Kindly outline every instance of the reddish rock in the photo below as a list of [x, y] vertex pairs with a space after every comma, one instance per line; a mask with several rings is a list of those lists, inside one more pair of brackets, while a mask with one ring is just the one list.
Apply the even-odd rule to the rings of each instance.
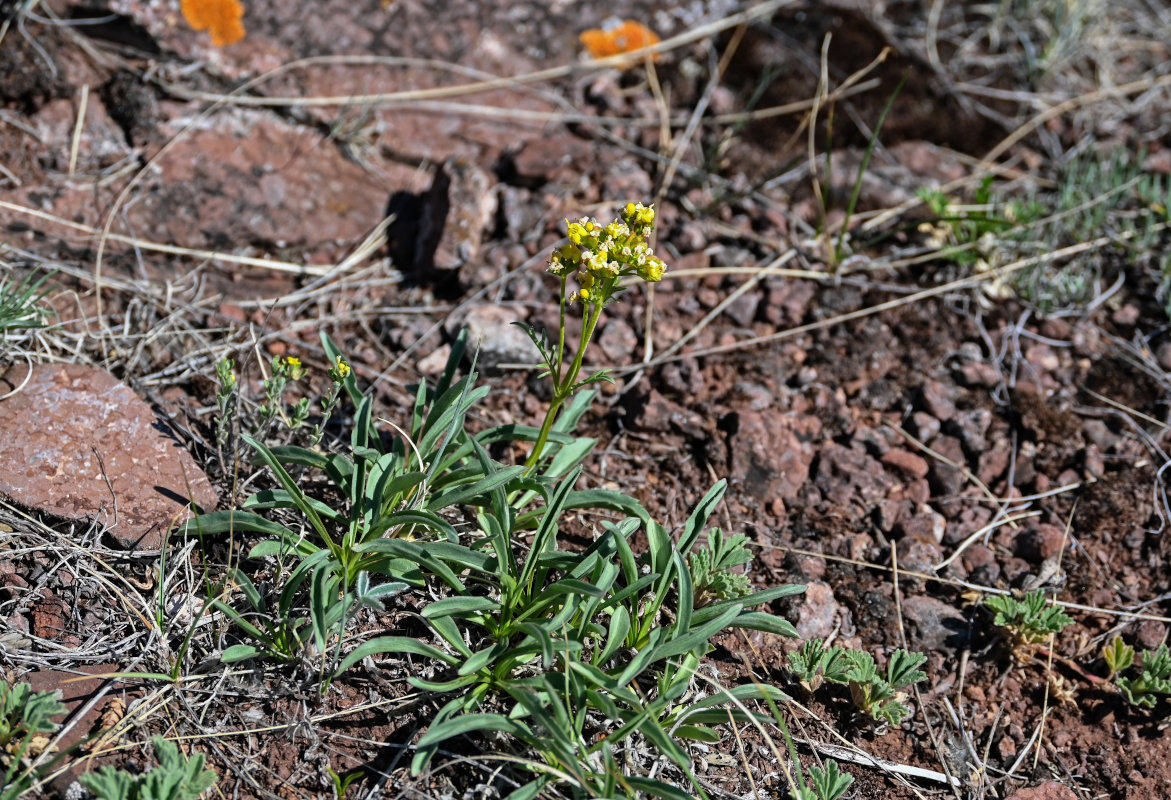
[[520, 178], [550, 181], [566, 175], [573, 175], [578, 165], [593, 162], [592, 147], [591, 142], [570, 134], [562, 134], [553, 136], [539, 137], [526, 142], [523, 147], [513, 156], [513, 164]]
[[735, 415], [735, 431], [730, 440], [731, 472], [733, 478], [740, 481], [751, 494], [761, 500], [768, 500], [777, 495], [787, 500], [795, 498], [808, 477], [814, 454], [813, 442], [821, 432], [821, 421], [815, 416], [794, 416], [775, 410], [768, 409], [760, 411], [742, 411]]
[[1017, 554], [1031, 561], [1038, 562], [1055, 557], [1062, 549], [1065, 539], [1064, 529], [1056, 525], [1042, 523], [1023, 532], [1017, 539]]
[[926, 379], [920, 389], [920, 396], [924, 410], [941, 422], [947, 422], [956, 414], [956, 408], [951, 396], [951, 391], [939, 381], [932, 379]]
[[1146, 620], [1139, 624], [1137, 631], [1137, 644], [1142, 648], [1148, 650], [1155, 650], [1166, 641], [1167, 635], [1167, 625], [1156, 620]]
[[927, 509], [898, 523], [895, 533], [901, 538], [907, 538], [936, 543], [942, 542], [946, 526], [946, 521], [939, 513]]
[[38, 593], [40, 597], [35, 603], [30, 611], [31, 633], [38, 638], [49, 640], [55, 640], [65, 631], [69, 610], [64, 601], [49, 589], [40, 589]]
[[665, 433], [674, 430], [681, 431], [696, 439], [706, 438], [707, 434], [703, 416], [665, 397], [655, 389], [651, 389], [645, 400], [638, 408], [633, 424], [640, 429]]
[[816, 483], [824, 497], [839, 506], [852, 509], [860, 516], [867, 514], [886, 495], [888, 481], [880, 463], [868, 454], [861, 443], [855, 441], [850, 448], [833, 442], [828, 442], [820, 452]]
[[[209, 480], [183, 446], [134, 392], [107, 372], [83, 365], [38, 365], [22, 390], [0, 404], [0, 484], [0, 494], [12, 502], [68, 519], [79, 520], [97, 519], [119, 545], [129, 548], [159, 549], [170, 526], [185, 520], [190, 501], [203, 510], [213, 509], [217, 498]], [[24, 367], [12, 370], [0, 380], [0, 390], [9, 391], [23, 382]]]
[[966, 386], [976, 388], [993, 388], [1001, 382], [1001, 375], [994, 365], [982, 361], [964, 363], [959, 370], [959, 380]]
[[516, 323], [525, 319], [524, 310], [513, 306], [487, 304], [474, 306], [463, 315], [449, 317], [446, 323], [447, 332], [453, 337], [464, 327], [468, 328], [467, 343], [469, 357], [478, 348], [478, 364], [485, 367], [494, 367], [502, 363], [535, 364], [540, 363], [540, 353], [527, 334]]
[[923, 595], [909, 595], [902, 600], [902, 608], [908, 627], [914, 649], [932, 651], [957, 648], [968, 639], [969, 626], [965, 617], [958, 609], [938, 599]]
[[1019, 790], [1009, 796], [1006, 800], [1077, 800], [1077, 795], [1072, 789], [1055, 781], [1049, 781], [1038, 786]]
[[973, 581], [987, 585], [995, 583], [1000, 574], [1000, 568], [995, 555], [989, 548], [981, 544], [974, 544], [965, 549], [961, 557], [961, 562]]
[[1006, 447], [995, 447], [982, 452], [979, 456], [977, 472], [977, 477], [987, 486], [992, 486], [997, 479], [1004, 475], [1008, 467], [1011, 453], [1010, 449]]
[[803, 639], [819, 638], [826, 639], [836, 630], [843, 615], [848, 613], [837, 600], [828, 584], [818, 581], [807, 583], [806, 591], [802, 596], [803, 602], [799, 610], [799, 617], [794, 626]]
[[882, 463], [898, 470], [908, 476], [915, 478], [923, 478], [927, 476], [929, 469], [929, 464], [923, 457], [904, 449], [895, 448], [888, 451], [881, 457]]
[[932, 487], [937, 494], [948, 496], [958, 494], [965, 484], [966, 478], [961, 470], [951, 464], [964, 465], [966, 460], [960, 440], [952, 436], [940, 435], [932, 446], [937, 453], [950, 461], [934, 460], [930, 463], [929, 476]]
[[[60, 699], [67, 710], [66, 714], [52, 718], [55, 723], [73, 722], [73, 716], [92, 700], [107, 682], [118, 680], [100, 677], [118, 671], [119, 666], [115, 664], [89, 664], [77, 666], [68, 671], [49, 669], [35, 670], [22, 678], [29, 683], [34, 693], [60, 691]], [[125, 691], [115, 688], [108, 693], [73, 724], [58, 743], [59, 750], [64, 751], [80, 743], [100, 726], [102, 715], [110, 705], [116, 701], [125, 707]], [[67, 787], [84, 768], [84, 761], [74, 759], [68, 766], [65, 773], [53, 779], [52, 785], [62, 797]]]
[[919, 439], [927, 445], [934, 437], [939, 434], [941, 428], [940, 421], [930, 414], [922, 411], [914, 411], [911, 416], [912, 428]]

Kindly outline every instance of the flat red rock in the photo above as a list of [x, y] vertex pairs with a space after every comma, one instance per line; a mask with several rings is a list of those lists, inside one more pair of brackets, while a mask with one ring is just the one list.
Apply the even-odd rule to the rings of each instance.
[[[71, 520], [98, 520], [121, 547], [149, 550], [159, 549], [169, 527], [187, 519], [191, 502], [204, 511], [214, 509], [217, 495], [204, 472], [151, 408], [126, 386], [104, 370], [73, 364], [52, 364], [34, 366], [31, 377], [17, 393], [0, 402], [0, 493], [11, 502]], [[11, 369], [0, 381], [0, 395], [24, 383], [25, 367]]]

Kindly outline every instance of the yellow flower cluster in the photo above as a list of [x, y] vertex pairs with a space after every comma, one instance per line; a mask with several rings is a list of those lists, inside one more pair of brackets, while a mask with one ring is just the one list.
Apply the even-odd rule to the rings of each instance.
[[604, 226], [591, 218], [583, 218], [575, 222], [566, 221], [569, 242], [553, 252], [548, 272], [563, 277], [574, 272], [579, 288], [569, 299], [604, 303], [613, 295], [619, 277], [635, 275], [650, 283], [660, 281], [664, 270], [664, 263], [654, 255], [646, 240], [654, 229], [654, 209], [639, 203], [627, 203], [620, 218]]
[[342, 356], [337, 356], [335, 366], [329, 372], [330, 378], [336, 383], [341, 383], [351, 373], [352, 369], [348, 362], [344, 360]]

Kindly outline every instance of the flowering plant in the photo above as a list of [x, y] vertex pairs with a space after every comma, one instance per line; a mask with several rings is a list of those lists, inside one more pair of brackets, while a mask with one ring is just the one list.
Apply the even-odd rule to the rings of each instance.
[[[553, 381], [553, 398], [526, 466], [532, 469], [539, 460], [558, 412], [569, 397], [586, 385], [610, 379], [602, 370], [582, 380], [578, 379], [586, 352], [605, 306], [622, 291], [621, 278], [636, 277], [648, 282], [660, 281], [666, 265], [654, 254], [648, 241], [653, 233], [655, 213], [653, 207], [631, 202], [625, 205], [619, 218], [603, 226], [596, 219], [584, 217], [575, 222], [566, 221], [568, 242], [552, 252], [548, 271], [560, 279], [560, 322], [556, 349], [551, 348], [545, 336], [523, 323], [518, 323], [528, 334], [540, 352], [546, 368]], [[583, 319], [579, 342], [570, 364], [565, 369], [567, 308], [575, 304], [582, 305]], [[577, 290], [570, 291], [569, 279], [572, 275], [577, 285]]]

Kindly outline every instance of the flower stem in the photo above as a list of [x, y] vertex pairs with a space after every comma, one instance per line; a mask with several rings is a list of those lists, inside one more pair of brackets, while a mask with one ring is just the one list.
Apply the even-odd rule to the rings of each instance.
[[[586, 312], [582, 328], [580, 342], [568, 371], [563, 378], [559, 374], [554, 376], [554, 390], [553, 397], [531, 452], [524, 464], [530, 474], [533, 471], [542, 454], [553, 424], [564, 402], [572, 396], [577, 378], [583, 364], [584, 356], [601, 315], [602, 308], [601, 303], [586, 304]], [[557, 369], [560, 374], [561, 357], [564, 350], [564, 291], [563, 289], [562, 318]]]

